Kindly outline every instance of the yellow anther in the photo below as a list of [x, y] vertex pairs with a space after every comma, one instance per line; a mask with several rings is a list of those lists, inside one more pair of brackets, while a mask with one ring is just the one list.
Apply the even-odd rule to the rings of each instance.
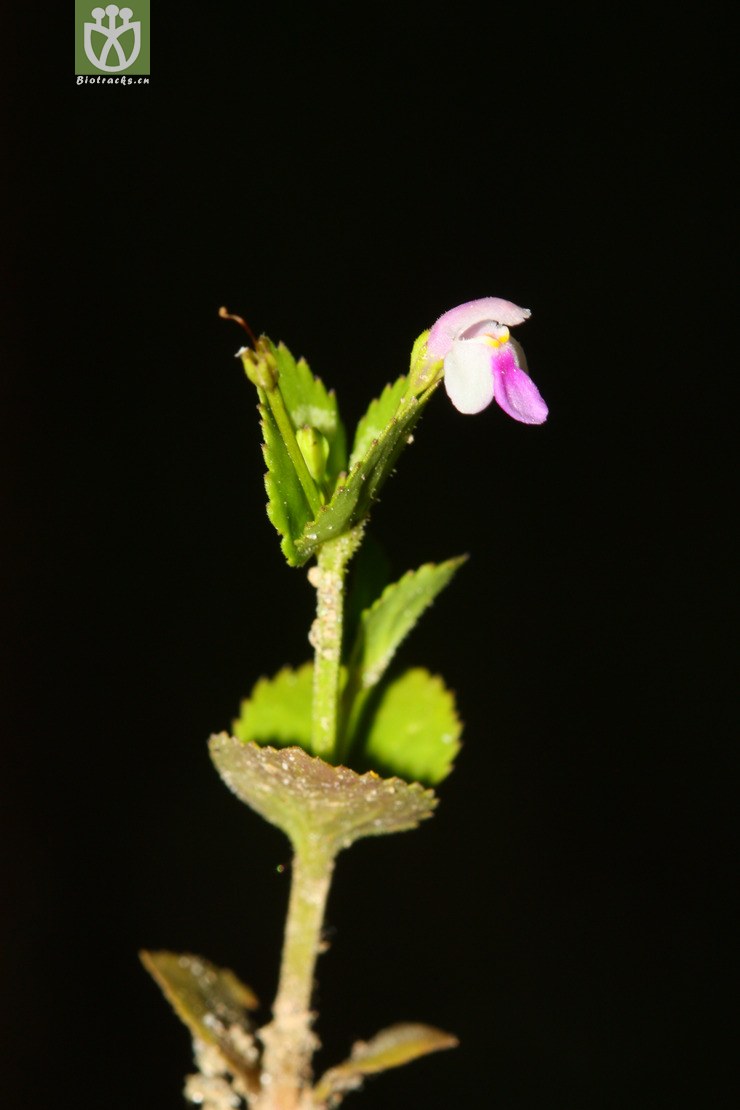
[[498, 348], [506, 344], [510, 338], [510, 333], [508, 327], [502, 327], [501, 332], [498, 336], [484, 335], [480, 337], [486, 344], [494, 348]]

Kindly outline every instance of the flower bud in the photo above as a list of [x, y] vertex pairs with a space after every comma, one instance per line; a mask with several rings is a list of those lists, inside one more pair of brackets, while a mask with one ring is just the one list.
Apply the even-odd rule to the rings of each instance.
[[330, 447], [328, 440], [320, 431], [313, 427], [306, 425], [297, 430], [296, 439], [310, 474], [314, 481], [320, 484], [324, 479]]
[[442, 360], [429, 358], [427, 351], [427, 342], [430, 333], [428, 329], [416, 338], [412, 349], [410, 361], [409, 384], [412, 395], [417, 396], [423, 392], [440, 377], [443, 365]]
[[241, 358], [247, 377], [254, 385], [263, 390], [270, 391], [276, 387], [278, 378], [277, 366], [275, 358], [271, 351], [258, 344], [258, 348], [254, 350], [248, 347], [242, 347], [237, 353], [237, 357]]

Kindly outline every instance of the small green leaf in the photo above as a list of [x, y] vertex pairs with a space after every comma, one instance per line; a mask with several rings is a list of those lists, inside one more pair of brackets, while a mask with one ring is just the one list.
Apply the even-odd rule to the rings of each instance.
[[426, 564], [405, 574], [401, 579], [387, 587], [373, 605], [363, 612], [349, 666], [351, 674], [356, 671], [358, 685], [363, 688], [375, 685], [385, 672], [395, 652], [426, 609], [448, 584], [468, 556], [462, 556], [437, 564]]
[[392, 833], [414, 828], [433, 811], [437, 801], [434, 793], [415, 783], [411, 785], [396, 778], [384, 779], [372, 772], [361, 775], [345, 767], [334, 767], [296, 747], [279, 750], [250, 743], [245, 745], [234, 737], [223, 733], [211, 737], [209, 744], [211, 757], [222, 779], [233, 793], [267, 820], [283, 830], [297, 849], [309, 838], [318, 838], [330, 856], [363, 837]]
[[404, 1023], [395, 1025], [381, 1031], [367, 1042], [358, 1042], [354, 1045], [349, 1060], [327, 1071], [318, 1082], [313, 1092], [314, 1102], [320, 1104], [330, 1101], [330, 1105], [337, 1105], [343, 1095], [358, 1088], [366, 1077], [410, 1062], [430, 1053], [458, 1046], [457, 1037], [430, 1026], [412, 1023]]
[[349, 464], [350, 470], [367, 455], [374, 441], [380, 437], [397, 412], [401, 400], [407, 391], [408, 377], [402, 376], [395, 383], [386, 385], [379, 398], [374, 399], [370, 404], [367, 411], [358, 423]]
[[313, 667], [310, 662], [295, 670], [284, 668], [272, 678], [261, 678], [256, 684], [249, 698], [241, 703], [239, 716], [232, 724], [234, 734], [243, 744], [251, 741], [279, 748], [294, 745], [310, 750], [311, 740], [311, 712]]
[[351, 647], [354, 643], [363, 613], [378, 598], [389, 581], [391, 568], [389, 559], [373, 532], [364, 534], [362, 543], [350, 567], [346, 594], [344, 638], [345, 644]]
[[252, 991], [229, 969], [219, 968], [201, 957], [164, 951], [143, 951], [139, 954], [143, 964], [194, 1038], [217, 1046], [234, 1074], [240, 1075], [251, 1090], [258, 1086], [257, 1049], [250, 1031], [252, 1024], [248, 1012], [257, 1008], [258, 1002]]
[[398, 581], [386, 587], [382, 594], [361, 615], [347, 670], [348, 676], [343, 696], [342, 713], [342, 734], [340, 740], [340, 757], [347, 761], [350, 757], [357, 732], [362, 726], [370, 692], [382, 677], [401, 643], [414, 626], [423, 612], [449, 582], [467, 557], [463, 556], [438, 564], [426, 564], [414, 571], [410, 571]]
[[263, 441], [263, 454], [267, 470], [264, 481], [268, 498], [267, 515], [281, 537], [281, 548], [289, 564], [296, 567], [306, 561], [299, 556], [295, 546], [295, 539], [300, 536], [313, 515], [310, 508], [284, 440], [279, 431], [273, 415], [266, 401], [259, 404]]
[[363, 733], [358, 736], [353, 763], [362, 767], [372, 767], [382, 774], [396, 775], [407, 781], [435, 785], [447, 776], [460, 749], [461, 724], [457, 716], [454, 698], [441, 679], [420, 668], [415, 668], [405, 672], [380, 690], [368, 721], [362, 725]]
[[[277, 376], [276, 392], [259, 388], [261, 425], [263, 433], [263, 452], [267, 468], [265, 486], [268, 497], [267, 515], [282, 538], [281, 547], [289, 565], [298, 566], [307, 560], [297, 552], [295, 541], [303, 533], [314, 514], [296, 468], [304, 466], [302, 455], [294, 462], [290, 452], [300, 452], [297, 441], [290, 445], [285, 440], [306, 424], [318, 431], [328, 442], [325, 482], [331, 492], [339, 475], [346, 468], [346, 439], [334, 394], [327, 392], [321, 381], [313, 376], [305, 360], [296, 361], [283, 343], [276, 346], [264, 336], [261, 341], [275, 365]], [[281, 433], [271, 399], [284, 405], [285, 436]], [[310, 486], [312, 480], [306, 469], [304, 478]]]
[[348, 531], [367, 516], [382, 486], [391, 473], [423, 410], [438, 384], [438, 379], [418, 396], [410, 389], [407, 378], [401, 378], [392, 386], [388, 386], [379, 400], [373, 403], [358, 427], [358, 435], [352, 455], [353, 465], [346, 479], [338, 485], [330, 502], [322, 508], [315, 520], [308, 522], [302, 535], [295, 540], [295, 547], [299, 558], [304, 561], [311, 557], [323, 543]]
[[284, 343], [271, 346], [277, 363], [279, 387], [294, 429], [309, 426], [323, 435], [329, 443], [326, 464], [326, 479], [331, 490], [339, 474], [347, 468], [345, 431], [339, 415], [337, 400], [334, 392], [328, 392], [320, 379], [312, 374], [307, 362], [302, 358], [296, 361]]

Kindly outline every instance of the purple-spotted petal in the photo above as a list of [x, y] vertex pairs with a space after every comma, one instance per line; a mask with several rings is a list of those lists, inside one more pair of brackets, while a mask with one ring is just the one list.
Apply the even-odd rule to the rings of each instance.
[[487, 343], [474, 340], [458, 340], [453, 343], [449, 352], [444, 361], [444, 382], [446, 391], [453, 404], [461, 413], [468, 414], [478, 413], [488, 406], [494, 398], [494, 380], [492, 366], [493, 348]]
[[499, 406], [511, 417], [526, 424], [542, 424], [547, 418], [548, 408], [531, 378], [517, 364], [514, 351], [511, 345], [507, 344], [494, 352], [491, 364], [495, 399]]
[[440, 317], [431, 328], [427, 343], [428, 354], [435, 359], [444, 358], [450, 350], [455, 339], [474, 328], [479, 335], [483, 329], [483, 325], [495, 323], [508, 326], [516, 326], [530, 317], [530, 311], [501, 298], [489, 297], [468, 302], [450, 310]]

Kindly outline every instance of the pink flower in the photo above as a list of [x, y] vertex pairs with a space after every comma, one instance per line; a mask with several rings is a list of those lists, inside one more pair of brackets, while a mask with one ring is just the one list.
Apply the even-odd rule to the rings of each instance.
[[465, 303], [443, 314], [432, 327], [427, 340], [427, 354], [434, 360], [444, 360], [445, 389], [454, 406], [462, 413], [471, 414], [482, 411], [494, 400], [509, 415], [524, 424], [541, 424], [547, 419], [548, 408], [526, 369], [526, 360], [519, 344], [510, 337], [509, 327], [516, 326], [530, 317], [530, 311], [505, 300], [491, 297]]

